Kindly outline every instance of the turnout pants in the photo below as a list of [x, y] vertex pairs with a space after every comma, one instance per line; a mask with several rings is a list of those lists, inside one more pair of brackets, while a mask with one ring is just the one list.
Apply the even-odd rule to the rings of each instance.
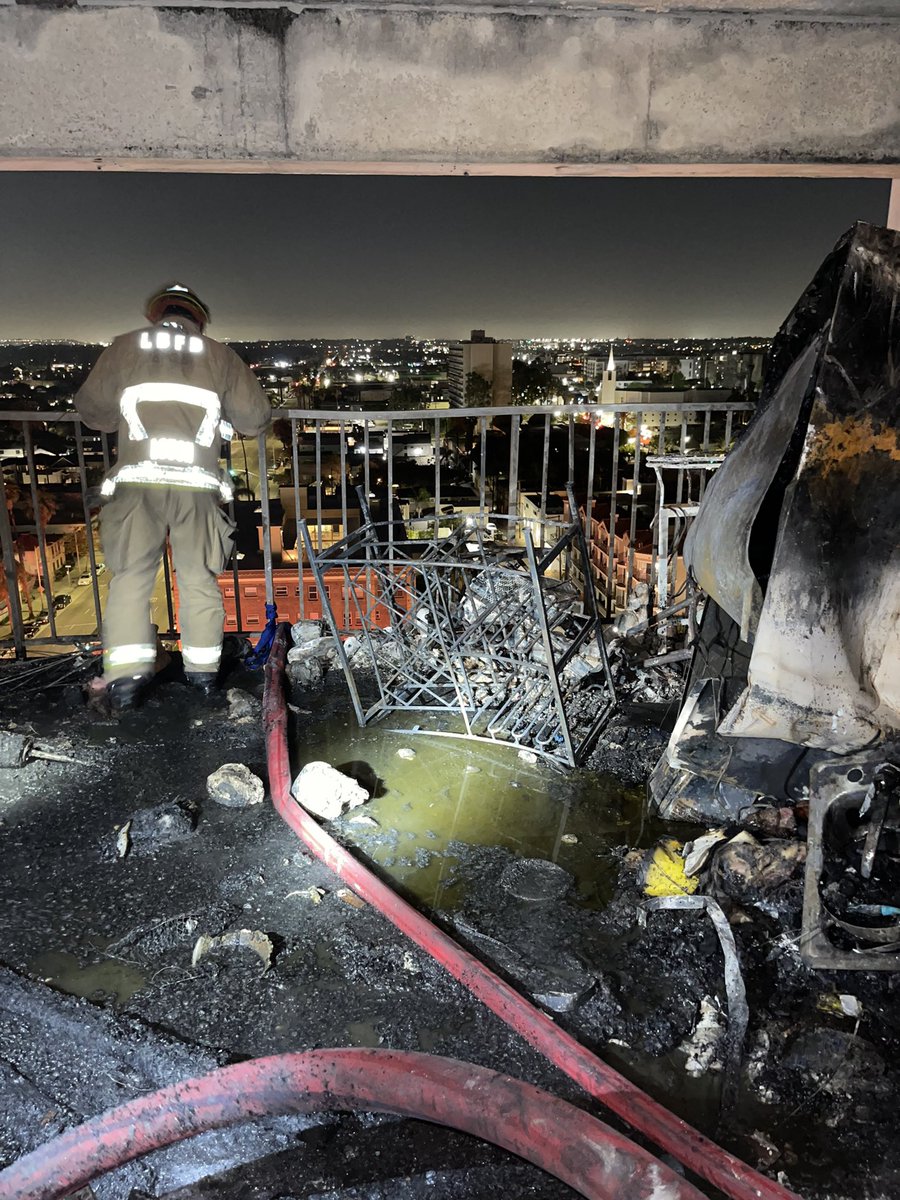
[[103, 622], [104, 674], [108, 681], [152, 675], [157, 651], [150, 619], [150, 600], [168, 535], [172, 551], [178, 594], [178, 619], [186, 673], [210, 673], [218, 670], [223, 636], [224, 607], [217, 581], [230, 553], [235, 524], [220, 507], [215, 493], [178, 487], [122, 483], [101, 513], [101, 539], [107, 567], [112, 573]]

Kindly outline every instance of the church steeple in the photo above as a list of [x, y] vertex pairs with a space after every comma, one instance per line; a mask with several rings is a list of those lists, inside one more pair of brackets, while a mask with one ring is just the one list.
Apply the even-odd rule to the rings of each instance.
[[606, 369], [603, 373], [602, 377], [600, 397], [601, 404], [614, 404], [616, 399], [616, 388], [617, 374], [612, 343], [611, 342], [609, 357]]

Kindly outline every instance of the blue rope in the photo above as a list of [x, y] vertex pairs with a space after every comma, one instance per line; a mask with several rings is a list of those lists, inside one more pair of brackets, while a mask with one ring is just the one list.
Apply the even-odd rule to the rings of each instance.
[[244, 660], [244, 664], [251, 669], [259, 668], [265, 665], [269, 656], [274, 639], [277, 626], [277, 606], [273, 603], [266, 603], [266, 625], [255, 648], [248, 653]]

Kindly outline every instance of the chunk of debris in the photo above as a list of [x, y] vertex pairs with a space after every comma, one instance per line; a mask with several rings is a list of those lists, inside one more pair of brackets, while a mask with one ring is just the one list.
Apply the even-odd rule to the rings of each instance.
[[334, 638], [329, 635], [305, 642], [293, 647], [288, 651], [287, 660], [289, 664], [302, 663], [317, 659], [328, 665], [332, 664], [336, 660], [337, 650]]
[[64, 763], [75, 763], [79, 765], [87, 765], [69, 755], [60, 754], [35, 745], [33, 737], [14, 731], [0, 730], [0, 768], [11, 769], [24, 767], [30, 759], [36, 759]]
[[757, 1152], [759, 1166], [771, 1166], [782, 1154], [782, 1150], [769, 1138], [762, 1131], [755, 1131], [750, 1135], [749, 1140]]
[[322, 622], [318, 620], [299, 620], [291, 626], [291, 636], [294, 648], [322, 639]]
[[[733, 932], [723, 911], [715, 900], [705, 895], [661, 896], [645, 902], [645, 911], [668, 910], [704, 910], [715, 928], [724, 959], [724, 977], [728, 1008], [728, 1030], [722, 1046], [722, 1054], [725, 1076], [720, 1098], [720, 1111], [724, 1113], [732, 1111], [738, 1096], [743, 1050], [749, 1018], [745, 987]], [[701, 1038], [694, 1043], [699, 1054], [693, 1055], [700, 1064], [703, 1060], [699, 1053], [701, 1042], [712, 1036], [712, 1014], [706, 1014], [706, 1029]], [[705, 1021], [701, 1005], [701, 1024]], [[694, 1050], [688, 1047], [689, 1056]], [[711, 1069], [711, 1063], [704, 1069]], [[699, 1032], [695, 1027], [694, 1036]]]
[[514, 980], [544, 1008], [557, 1013], [571, 1012], [590, 997], [598, 986], [598, 976], [585, 969], [576, 956], [551, 945], [532, 945], [526, 954], [498, 939], [480, 931], [462, 918], [455, 917], [454, 926], [479, 954]]
[[139, 849], [152, 852], [164, 845], [185, 840], [193, 835], [195, 827], [195, 818], [193, 812], [175, 801], [149, 808], [137, 810], [132, 816], [129, 822], [131, 847], [135, 852]]
[[369, 792], [354, 780], [323, 761], [313, 761], [305, 765], [293, 783], [290, 793], [306, 810], [324, 820], [335, 820], [344, 812], [365, 803], [370, 797]]
[[687, 1073], [695, 1077], [701, 1076], [710, 1071], [720, 1071], [723, 1065], [719, 1052], [725, 1036], [726, 1028], [725, 1022], [712, 997], [706, 996], [701, 1000], [699, 1019], [689, 1039], [682, 1043], [679, 1049], [687, 1055], [685, 1066]]
[[560, 839], [561, 843], [567, 845], [573, 845], [578, 844], [578, 836], [572, 833], [564, 833]]
[[349, 889], [345, 888], [341, 888], [335, 894], [339, 900], [351, 907], [357, 909], [361, 909], [366, 906], [366, 902], [355, 893]]
[[541, 859], [516, 859], [503, 870], [500, 881], [501, 885], [506, 891], [520, 899], [528, 901], [548, 901], [560, 899], [569, 891], [574, 881], [570, 874], [553, 862]]
[[274, 948], [271, 940], [267, 934], [258, 930], [241, 929], [214, 936], [202, 935], [197, 939], [192, 954], [191, 965], [195, 966], [210, 953], [222, 949], [248, 949], [258, 956], [263, 964], [263, 974], [269, 969]]
[[248, 693], [238, 688], [227, 689], [226, 696], [229, 706], [227, 715], [230, 721], [241, 724], [249, 724], [258, 720], [261, 712], [261, 706], [259, 701]]
[[783, 1068], [796, 1073], [813, 1090], [816, 1086], [833, 1095], [845, 1095], [852, 1092], [887, 1095], [891, 1092], [885, 1060], [874, 1046], [849, 1029], [840, 1030], [824, 1027], [804, 1028], [792, 1041], [782, 1061]]
[[735, 900], [754, 900], [777, 888], [793, 877], [806, 861], [806, 845], [798, 841], [781, 840], [761, 843], [748, 832], [743, 831], [724, 845], [716, 854], [715, 867], [719, 884], [724, 892]]
[[263, 782], [242, 763], [226, 763], [207, 777], [207, 788], [210, 798], [223, 806], [241, 808], [262, 803], [265, 793]]
[[518, 753], [519, 759], [526, 764], [533, 765], [537, 764], [538, 760], [538, 755], [533, 751], [525, 749], [520, 749]]
[[292, 659], [291, 655], [295, 654], [299, 648], [289, 651], [288, 658], [288, 674], [292, 684], [305, 689], [314, 688], [321, 684], [326, 666], [319, 657], [307, 655]]
[[361, 639], [352, 635], [343, 640], [343, 647], [344, 653], [348, 660], [358, 656], [363, 657], [368, 653], [368, 649]]
[[296, 890], [287, 893], [285, 899], [297, 896], [308, 898], [314, 905], [319, 905], [326, 894], [325, 889], [317, 886], [310, 886], [309, 888]]
[[823, 1012], [838, 1016], [845, 1016], [858, 1020], [862, 1014], [862, 1007], [857, 997], [850, 994], [833, 994], [820, 996], [816, 1007]]
[[791, 806], [759, 805], [748, 810], [741, 815], [741, 824], [754, 833], [770, 837], [789, 838], [797, 834], [797, 822], [794, 810]]
[[356, 813], [348, 818], [348, 823], [373, 828], [380, 828], [380, 823], [374, 818], [368, 814], [364, 813]]
[[691, 876], [697, 875], [707, 863], [713, 851], [722, 841], [727, 840], [728, 833], [723, 829], [713, 831], [686, 844], [684, 848], [684, 870], [686, 875]]
[[127, 820], [117, 831], [116, 842], [116, 857], [122, 859], [126, 857], [130, 848], [130, 836], [131, 820]]
[[202, 924], [207, 935], [223, 933], [233, 922], [235, 917], [233, 906], [221, 901], [207, 901], [202, 908], [157, 918], [128, 930], [104, 947], [104, 953], [110, 957], [124, 956], [130, 961], [148, 962], [173, 949], [182, 949], [195, 941], [202, 911]]
[[416, 758], [416, 752], [414, 749], [407, 747], [401, 747], [396, 752], [398, 757], [405, 760], [412, 760]]

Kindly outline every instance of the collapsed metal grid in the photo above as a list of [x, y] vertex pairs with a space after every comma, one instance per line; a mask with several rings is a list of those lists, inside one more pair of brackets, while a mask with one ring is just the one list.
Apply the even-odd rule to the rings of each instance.
[[[592, 590], [580, 597], [573, 585], [549, 575], [550, 567], [573, 549], [588, 560], [581, 522], [570, 524], [555, 543], [540, 556], [526, 527], [523, 548], [488, 540], [479, 524], [463, 525], [445, 538], [420, 542], [388, 541], [385, 524], [376, 525], [364, 503], [361, 528], [326, 550], [317, 554], [307, 524], [300, 523], [305, 549], [320, 592], [359, 723], [363, 725], [396, 713], [450, 714], [462, 718], [463, 734], [435, 726], [413, 732], [463, 737], [531, 750], [556, 764], [579, 766], [610, 714], [616, 698]], [[340, 639], [344, 613], [335, 611], [325, 585], [325, 570], [338, 568], [343, 572], [343, 602], [369, 653], [363, 660], [377, 682], [378, 700], [366, 709], [362, 701], [355, 668]], [[576, 672], [573, 659], [587, 651], [589, 664]]]

